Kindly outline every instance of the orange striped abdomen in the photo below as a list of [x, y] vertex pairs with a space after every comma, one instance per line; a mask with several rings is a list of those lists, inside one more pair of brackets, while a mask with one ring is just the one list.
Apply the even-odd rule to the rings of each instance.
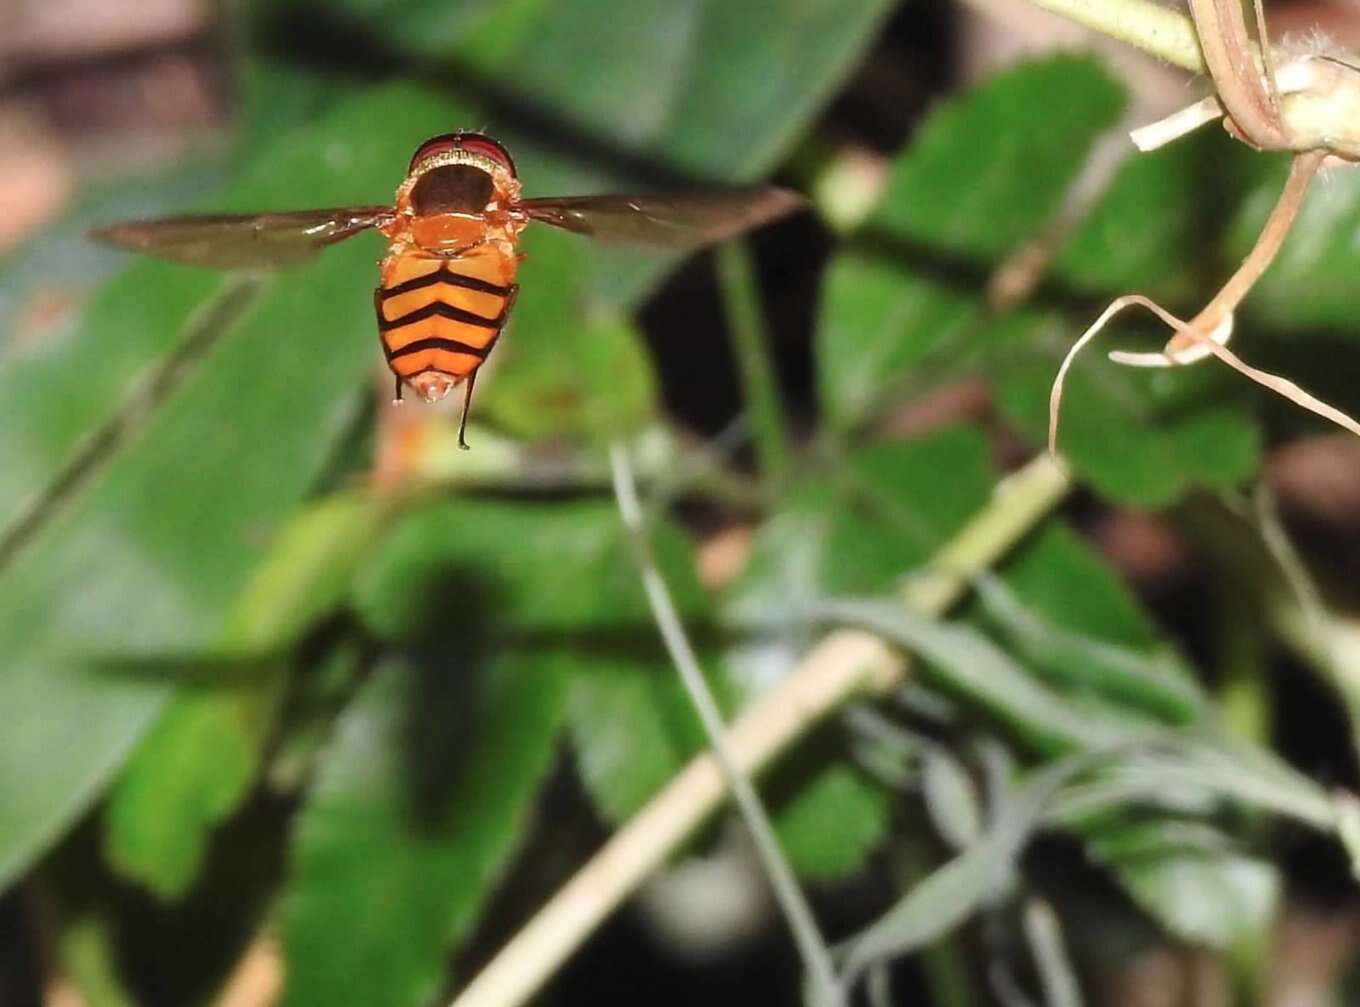
[[381, 285], [375, 293], [379, 330], [389, 366], [400, 381], [408, 382], [426, 399], [440, 399], [457, 381], [474, 375], [492, 349], [506, 321], [517, 287], [513, 282], [517, 259], [490, 249], [456, 258], [406, 254], [383, 261]]

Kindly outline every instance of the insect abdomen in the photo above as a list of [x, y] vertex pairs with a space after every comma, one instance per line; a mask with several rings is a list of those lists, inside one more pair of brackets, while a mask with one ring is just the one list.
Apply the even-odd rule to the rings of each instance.
[[[457, 380], [470, 376], [484, 362], [504, 326], [516, 288], [513, 282], [516, 263], [514, 258], [493, 253], [452, 258], [405, 255], [384, 264], [382, 283], [376, 293], [379, 330], [389, 365], [399, 379], [409, 382], [428, 398], [439, 398]], [[446, 376], [450, 381], [415, 380], [425, 374]]]

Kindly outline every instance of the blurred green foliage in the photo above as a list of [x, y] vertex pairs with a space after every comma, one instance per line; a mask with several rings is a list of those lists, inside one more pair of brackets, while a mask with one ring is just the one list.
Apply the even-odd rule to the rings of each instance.
[[[703, 745], [639, 593], [636, 562], [598, 477], [603, 443], [665, 430], [663, 473], [710, 512], [753, 517], [741, 472], [710, 481], [663, 411], [652, 363], [630, 314], [673, 263], [591, 249], [569, 234], [532, 233], [512, 330], [477, 395], [489, 495], [453, 485], [393, 499], [369, 491], [368, 386], [377, 356], [369, 288], [380, 240], [363, 236], [288, 274], [244, 279], [136, 262], [94, 291], [76, 322], [32, 345], [0, 330], [0, 836], [0, 885], [59, 871], [65, 835], [92, 820], [109, 871], [171, 903], [213, 890], [221, 831], [249, 818], [253, 793], [294, 802], [284, 879], [264, 899], [281, 919], [289, 1003], [426, 1004], [448, 985], [448, 963], [536, 830], [535, 801], [567, 739], [572, 767], [602, 822], [624, 822]], [[1089, 59], [1063, 55], [1021, 65], [934, 109], [894, 161], [878, 208], [832, 250], [820, 291], [813, 350], [820, 425], [780, 493], [756, 507], [753, 552], [741, 576], [716, 596], [701, 586], [687, 527], [658, 512], [653, 544], [719, 693], [733, 712], [785, 673], [830, 620], [868, 626], [923, 659], [922, 673], [869, 730], [854, 716], [826, 726], [769, 775], [779, 836], [803, 878], [842, 879], [897, 842], [907, 807], [952, 854], [848, 946], [844, 964], [856, 976], [945, 935], [969, 916], [1013, 909], [1029, 885], [1017, 859], [1036, 831], [1062, 830], [1109, 870], [1144, 915], [1173, 936], [1220, 947], [1260, 939], [1279, 891], [1253, 807], [1327, 828], [1328, 794], [1263, 751], [1228, 738], [1210, 691], [1097, 553], [1055, 516], [982, 583], [963, 620], [945, 625], [902, 609], [898, 588], [989, 502], [999, 479], [986, 430], [951, 428], [901, 440], [877, 433], [896, 406], [963, 376], [987, 381], [998, 419], [1040, 444], [1056, 362], [1105, 297], [1129, 287], [1193, 302], [1197, 277], [1240, 256], [1280, 181], [1274, 165], [1245, 168], [1212, 227], [1199, 193], [1226, 140], [1197, 139], [1126, 163], [1062, 248], [1049, 281], [1028, 305], [998, 313], [985, 299], [989, 272], [1051, 224], [1096, 140], [1118, 124], [1121, 88]], [[225, 210], [377, 202], [389, 197], [408, 152], [429, 135], [482, 124], [512, 148], [531, 194], [758, 179], [783, 166], [873, 39], [887, 0], [795, 0], [774, 6], [708, 0], [576, 3], [350, 1], [255, 5], [242, 26], [240, 143], [217, 162], [150, 194], [143, 183], [92, 198], [46, 240], [61, 250], [93, 212], [178, 210], [191, 194]], [[1212, 367], [1148, 376], [1091, 358], [1069, 380], [1062, 443], [1075, 473], [1105, 503], [1161, 508], [1250, 479], [1270, 433], [1256, 414], [1261, 393]], [[1353, 277], [1360, 183], [1342, 178], [1309, 203], [1302, 228], [1246, 312], [1243, 340], [1357, 330]], [[111, 983], [99, 926], [72, 912], [67, 970]], [[0, 324], [12, 331], [34, 273], [21, 254], [0, 273]], [[566, 458], [580, 493], [539, 494], [531, 476], [536, 462]], [[89, 275], [84, 251], [70, 258], [70, 276]]]

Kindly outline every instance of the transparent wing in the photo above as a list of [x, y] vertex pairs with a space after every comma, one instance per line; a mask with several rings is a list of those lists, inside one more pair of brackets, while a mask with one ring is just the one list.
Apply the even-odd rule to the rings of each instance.
[[689, 249], [715, 244], [798, 210], [806, 203], [800, 195], [771, 185], [744, 188], [643, 195], [609, 195], [526, 199], [518, 205], [531, 219], [595, 238], [603, 243]]
[[225, 269], [277, 266], [300, 262], [329, 245], [394, 219], [391, 207], [369, 206], [246, 215], [206, 215], [120, 222], [93, 229], [88, 235], [95, 241], [181, 263]]

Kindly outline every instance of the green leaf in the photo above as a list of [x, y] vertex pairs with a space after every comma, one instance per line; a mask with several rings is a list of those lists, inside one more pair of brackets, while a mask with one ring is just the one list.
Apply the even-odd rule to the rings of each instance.
[[908, 953], [943, 936], [989, 900], [1000, 898], [1014, 883], [1017, 856], [1039, 824], [1058, 787], [1087, 764], [1087, 759], [1069, 756], [1036, 771], [1013, 792], [991, 829], [968, 849], [932, 873], [873, 924], [846, 944], [843, 969], [852, 979], [873, 963]]
[[[257, 776], [264, 745], [285, 680], [282, 667], [270, 666], [241, 681], [215, 685], [209, 682], [178, 692], [133, 755], [112, 792], [106, 814], [105, 851], [122, 875], [138, 880], [166, 899], [181, 896], [195, 878], [210, 830], [236, 808]], [[237, 602], [214, 652], [241, 658], [280, 656], [315, 619], [334, 609], [344, 597], [351, 569], [374, 535], [383, 508], [370, 497], [356, 494], [335, 497], [306, 509], [288, 523]]]
[[529, 438], [565, 436], [605, 443], [644, 428], [656, 419], [656, 383], [641, 338], [635, 327], [614, 308], [599, 304], [592, 307], [582, 294], [587, 270], [579, 237], [543, 229], [525, 234], [524, 290], [517, 303], [506, 337], [488, 368], [489, 374], [477, 401], [483, 415], [513, 435]]
[[[150, 372], [162, 357], [192, 336], [218, 338], [250, 302], [251, 289], [239, 285], [235, 291], [224, 291], [224, 278], [207, 272], [193, 272], [159, 262], [139, 263], [106, 287], [89, 303], [74, 331], [55, 333], [26, 352], [8, 355], [0, 364], [0, 398], [9, 421], [0, 428], [0, 510], [7, 533], [17, 510], [57, 474], [83, 436], [114, 419], [134, 378]], [[98, 368], [85, 363], [98, 351]]]
[[[1152, 371], [1118, 366], [1091, 353], [1079, 359], [1066, 378], [1058, 446], [1079, 476], [1112, 501], [1146, 507], [1168, 506], [1193, 487], [1232, 487], [1251, 475], [1260, 462], [1260, 433], [1243, 403], [1254, 394], [1239, 377], [1224, 368], [1205, 366]], [[985, 338], [997, 349], [989, 360], [998, 408], [1038, 444], [1047, 438], [1049, 397], [1062, 355], [1079, 335], [1054, 316], [1024, 311], [999, 322]], [[1166, 333], [1153, 329], [1163, 343]]]
[[727, 3], [723, 0], [616, 0], [607, 7], [593, 10], [586, 25], [579, 5], [544, 3], [542, 17], [517, 54], [515, 89], [564, 123], [631, 154], [647, 156], [699, 177], [749, 179], [770, 170], [849, 70], [892, 4], [884, 0], [793, 0], [777, 5]]
[[674, 668], [661, 655], [647, 661], [639, 656], [626, 659], [598, 658], [573, 662], [568, 724], [581, 778], [604, 819], [621, 823], [633, 815], [704, 746], [705, 739]]
[[895, 162], [883, 202], [848, 249], [833, 260], [827, 272], [816, 337], [820, 399], [832, 425], [848, 430], [887, 405], [928, 357], [964, 347], [982, 312], [982, 292], [988, 264], [1038, 232], [1053, 216], [1099, 133], [1112, 124], [1123, 102], [1118, 88], [1093, 61], [1061, 55], [1023, 65], [992, 78], [976, 91], [941, 104], [922, 126], [909, 150]]
[[339, 26], [362, 32], [359, 36], [400, 50], [412, 59], [452, 57], [481, 66], [498, 66], [505, 57], [505, 49], [520, 41], [522, 30], [514, 30], [518, 22], [530, 28], [545, 0], [461, 0], [453, 5], [439, 0], [329, 0], [322, 8], [310, 0], [258, 0], [250, 5], [259, 18], [262, 29], [285, 33], [300, 22], [327, 16], [340, 22]]
[[861, 627], [900, 645], [929, 662], [928, 673], [948, 689], [967, 698], [1016, 730], [1029, 744], [1043, 751], [1060, 752], [1078, 748], [1107, 748], [1151, 733], [1131, 719], [1060, 695], [1035, 680], [1030, 673], [984, 635], [968, 626], [937, 622], [908, 610], [899, 601], [869, 600], [824, 601], [808, 607], [818, 617]]
[[974, 291], [963, 291], [905, 271], [897, 261], [852, 248], [832, 258], [826, 274], [816, 332], [819, 364], [817, 376], [819, 396], [831, 427], [845, 431], [877, 413], [903, 390], [912, 373], [935, 352], [964, 342], [982, 313], [982, 304]]
[[[1022, 66], [941, 107], [897, 163], [883, 204], [854, 244], [829, 267], [817, 338], [821, 400], [831, 423], [843, 431], [867, 421], [914, 385], [925, 386], [975, 352], [984, 354], [1002, 412], [1038, 443], [1047, 436], [1049, 391], [1060, 360], [1077, 335], [1054, 317], [1031, 311], [984, 322], [980, 298], [990, 263], [1038, 233], [1052, 218], [1098, 133], [1111, 124], [1121, 102], [1116, 90], [1093, 64], [1065, 56]], [[1195, 486], [1228, 487], [1251, 475], [1259, 461], [1258, 431], [1241, 406], [1249, 394], [1239, 379], [1213, 366], [1150, 374], [1102, 362], [1092, 352], [1068, 376], [1060, 446], [1081, 477], [1118, 502], [1163, 506]], [[1059, 276], [1081, 290], [1153, 284], [1170, 293], [1188, 293], [1170, 282], [1172, 275], [1189, 275], [1201, 249], [1186, 231], [1196, 227], [1198, 161], [1189, 153], [1171, 152], [1132, 160], [1072, 239], [1058, 265]]]
[[[784, 621], [801, 606], [830, 594], [865, 593], [888, 590], [906, 573], [921, 564], [987, 502], [993, 481], [984, 437], [973, 429], [941, 431], [914, 441], [873, 445], [844, 456], [824, 477], [814, 476], [785, 495], [758, 532], [747, 567], [727, 595], [726, 614], [732, 622], [760, 625]], [[806, 635], [807, 628], [789, 627], [791, 632]]]
[[1206, 852], [1195, 850], [1172, 850], [1125, 857], [1108, 855], [1096, 845], [1094, 855], [1114, 868], [1123, 887], [1148, 914], [1179, 940], [1225, 949], [1243, 940], [1259, 937], [1272, 921], [1280, 897], [1280, 878], [1275, 866], [1263, 860], [1225, 852]]
[[1072, 633], [1038, 618], [997, 582], [988, 580], [978, 585], [983, 608], [990, 622], [1000, 627], [1002, 639], [1009, 649], [1048, 680], [1071, 691], [1104, 698], [1125, 709], [1143, 711], [1164, 720], [1185, 725], [1204, 718], [1209, 707], [1190, 673], [1170, 649], [1136, 650], [1098, 638]]
[[[485, 626], [515, 641], [551, 646], [577, 642], [573, 634], [595, 633], [598, 644], [620, 643], [630, 645], [655, 639], [654, 626], [639, 587], [639, 574], [613, 505], [596, 501], [570, 501], [549, 505], [493, 500], [462, 499], [442, 502], [411, 511], [387, 534], [383, 549], [366, 564], [356, 581], [355, 600], [360, 615], [376, 633], [393, 640], [419, 637], [440, 610], [431, 608], [432, 598], [458, 598], [461, 606], [447, 614], [459, 616], [475, 605], [485, 611]], [[671, 576], [684, 578], [671, 585], [683, 614], [702, 613], [703, 595], [691, 570], [684, 574], [685, 545], [674, 530], [662, 525], [655, 543]], [[441, 583], [465, 587], [460, 595], [434, 594]], [[586, 576], [591, 590], [580, 590]]]
[[1004, 582], [1037, 616], [1075, 632], [1100, 637], [1110, 643], [1146, 651], [1158, 641], [1154, 627], [1128, 587], [1094, 548], [1059, 521], [1050, 521], [1009, 556], [1004, 566]]
[[[356, 599], [361, 616], [379, 633], [393, 639], [420, 638], [442, 614], [429, 611], [430, 597], [457, 598], [459, 614], [477, 611], [480, 630], [507, 647], [526, 648], [551, 659], [569, 681], [569, 724], [583, 779], [604, 816], [612, 820], [626, 819], [671, 778], [704, 743], [697, 719], [663, 649], [641, 588], [636, 560], [614, 506], [595, 502], [561, 503], [553, 506], [463, 501], [436, 505], [411, 514], [386, 538], [383, 550], [358, 584]], [[688, 543], [675, 529], [661, 522], [652, 528], [653, 553], [691, 633], [700, 630], [708, 608], [707, 595], [698, 584]]]
[[919, 129], [909, 150], [894, 166], [884, 203], [866, 227], [954, 253], [971, 262], [991, 262], [1032, 236], [1052, 218], [1098, 136], [1114, 124], [1124, 105], [1122, 90], [1093, 58], [1060, 55], [1024, 63], [990, 78], [976, 90], [939, 105]]
[[119, 973], [116, 950], [116, 934], [112, 922], [105, 914], [91, 911], [65, 922], [56, 949], [64, 977], [75, 985], [85, 1002], [103, 1007], [135, 1007], [137, 1000], [129, 991]]
[[889, 827], [890, 799], [886, 792], [866, 779], [848, 763], [840, 761], [828, 765], [808, 779], [792, 797], [777, 804], [775, 824], [781, 849], [798, 876], [822, 880], [839, 878], [855, 870], [884, 839]]
[[1015, 839], [1005, 842], [990, 839], [979, 842], [931, 874], [869, 928], [854, 939], [847, 957], [847, 970], [861, 969], [878, 960], [905, 954], [939, 939], [971, 916], [984, 902], [1013, 882]]
[[469, 661], [450, 650], [427, 667], [399, 665], [381, 668], [342, 716], [295, 832], [292, 877], [283, 905], [283, 934], [288, 965], [285, 1004], [356, 1003], [378, 1006], [429, 1003], [442, 985], [446, 949], [466, 933], [529, 826], [533, 795], [551, 760], [564, 704], [564, 683], [557, 670], [525, 656], [504, 655]]
[[106, 856], [120, 874], [141, 883], [165, 900], [181, 897], [196, 878], [211, 827], [224, 819], [241, 802], [257, 770], [263, 738], [272, 720], [281, 674], [277, 673], [268, 681], [202, 690], [189, 688], [176, 693], [136, 750], [114, 788], [106, 816]]
[[983, 832], [983, 816], [979, 793], [966, 769], [950, 751], [941, 745], [932, 745], [925, 750], [922, 768], [922, 786], [925, 803], [936, 829], [949, 844], [956, 848], [965, 848], [978, 840]]
[[[633, 815], [708, 744], [676, 668], [666, 655], [639, 592], [615, 611], [631, 612], [651, 636], [624, 656], [574, 654], [568, 725], [582, 779], [601, 814], [609, 821], [623, 822]], [[700, 661], [721, 704], [726, 698], [724, 681], [714, 679], [715, 660], [703, 634], [710, 607], [708, 596], [698, 582], [690, 545], [676, 529], [658, 522], [651, 531], [654, 558], [699, 650]], [[629, 551], [615, 561], [629, 562], [640, 593], [640, 575]]]
[[219, 155], [193, 158], [151, 178], [139, 178], [80, 189], [68, 210], [41, 231], [27, 238], [20, 248], [0, 256], [0, 375], [14, 362], [37, 351], [43, 341], [70, 338], [65, 334], [78, 323], [79, 312], [46, 325], [33, 322], [34, 308], [51, 299], [54, 290], [60, 289], [64, 308], [82, 309], [92, 293], [122, 265], [89, 242], [84, 233], [92, 226], [114, 219], [170, 212], [184, 208], [229, 176], [227, 159]]
[[1011, 651], [1050, 681], [1077, 692], [1101, 696], [1130, 710], [1141, 710], [1176, 723], [1190, 723], [1204, 718], [1208, 705], [1192, 674], [1178, 655], [1159, 640], [1127, 588], [1101, 558], [1064, 525], [1056, 521], [1048, 523], [1018, 549], [1005, 565], [1004, 579], [984, 578], [976, 586], [982, 613]]
[[1063, 796], [1053, 811], [1067, 824], [1082, 828], [1129, 804], [1143, 804], [1180, 814], [1205, 814], [1213, 810], [1215, 800], [1225, 798], [1326, 831], [1336, 827], [1337, 806], [1323, 787], [1288, 766], [1268, 751], [1206, 732], [1193, 736], [1162, 735], [1144, 748], [1130, 752], [1115, 765], [1103, 768], [1095, 782]]
[[1203, 822], [1166, 817], [1142, 819], [1129, 815], [1112, 825], [1092, 830], [1086, 842], [1090, 852], [1104, 863], [1117, 864], [1153, 859], [1173, 853], [1206, 856], [1231, 852], [1232, 840], [1220, 830]]
[[1201, 133], [1150, 153], [1129, 153], [1100, 199], [1067, 241], [1054, 263], [1053, 274], [1079, 292], [1115, 295], [1136, 291], [1173, 302], [1193, 296], [1206, 240], [1204, 229], [1204, 164], [1211, 159], [1221, 159], [1223, 140]]
[[1269, 862], [1247, 857], [1198, 857], [1192, 854], [1160, 859], [1144, 866], [1128, 868], [1121, 872], [1125, 884], [1140, 903], [1181, 939], [1223, 947], [1260, 936], [1273, 920], [1282, 885], [1277, 869]]

